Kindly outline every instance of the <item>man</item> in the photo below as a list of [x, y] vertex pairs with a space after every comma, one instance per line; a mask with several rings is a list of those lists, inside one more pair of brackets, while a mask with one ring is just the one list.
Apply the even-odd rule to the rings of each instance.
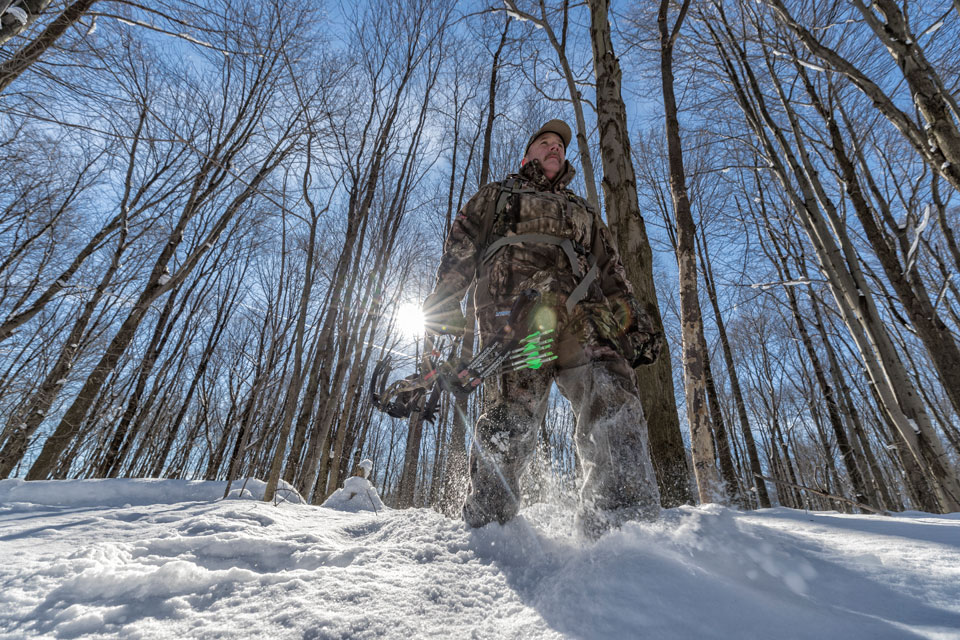
[[514, 371], [486, 378], [486, 412], [478, 419], [470, 461], [470, 486], [462, 514], [468, 526], [479, 527], [493, 521], [505, 524], [519, 510], [519, 480], [532, 457], [553, 381], [570, 402], [576, 419], [575, 438], [582, 481], [578, 519], [581, 530], [593, 539], [628, 520], [655, 518], [659, 511], [659, 495], [648, 451], [646, 426], [632, 368], [656, 360], [662, 340], [634, 298], [608, 229], [592, 206], [565, 187], [576, 173], [564, 156], [572, 135], [567, 123], [552, 119], [530, 136], [519, 173], [482, 187], [457, 215], [446, 241], [433, 292], [423, 303], [429, 331], [452, 333], [462, 326], [461, 301], [471, 282], [477, 281], [475, 300], [481, 343], [502, 327], [519, 292], [533, 288], [541, 294], [541, 306], [532, 314], [531, 329], [554, 330], [556, 360], [543, 368]]

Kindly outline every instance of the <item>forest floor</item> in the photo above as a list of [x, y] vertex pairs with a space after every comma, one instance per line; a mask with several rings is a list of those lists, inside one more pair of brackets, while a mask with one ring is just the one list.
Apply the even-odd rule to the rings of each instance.
[[350, 512], [287, 502], [271, 504], [253, 500], [264, 484], [251, 480], [243, 497], [223, 500], [224, 483], [159, 480], [109, 480], [31, 482], [0, 480], [0, 638], [297, 638], [310, 639], [427, 638], [634, 639], [739, 638], [960, 639], [960, 514], [941, 516], [909, 511], [892, 517], [771, 509], [745, 513], [716, 505], [666, 510], [657, 523], [628, 525], [591, 543], [574, 534], [573, 515], [553, 505], [535, 504], [506, 526], [492, 525], [475, 531], [428, 509]]

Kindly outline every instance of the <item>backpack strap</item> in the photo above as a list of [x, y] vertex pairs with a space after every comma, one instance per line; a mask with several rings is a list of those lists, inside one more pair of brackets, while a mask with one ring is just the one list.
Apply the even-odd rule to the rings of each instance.
[[489, 261], [502, 247], [512, 244], [525, 243], [535, 243], [550, 244], [558, 246], [563, 250], [569, 262], [574, 276], [581, 279], [575, 288], [567, 298], [566, 307], [568, 312], [572, 312], [573, 307], [585, 297], [591, 283], [597, 278], [599, 270], [596, 256], [577, 244], [581, 253], [587, 257], [590, 265], [585, 276], [581, 270], [575, 245], [569, 238], [563, 238], [547, 234], [532, 233], [501, 237], [487, 248], [482, 258], [483, 262]]
[[512, 177], [499, 183], [499, 191], [489, 215], [486, 219], [483, 231], [481, 247], [486, 247], [493, 241], [505, 235], [510, 225], [510, 221], [506, 219], [504, 215], [511, 198], [516, 195], [537, 193], [535, 189], [529, 188], [521, 188], [519, 179]]
[[[509, 223], [503, 215], [510, 200], [515, 195], [537, 193], [536, 189], [526, 188], [518, 188], [519, 180], [515, 178], [510, 178], [500, 183], [500, 190], [487, 226], [484, 230], [484, 243], [485, 247], [482, 251], [481, 262], [487, 262], [501, 249], [508, 245], [522, 243], [533, 243], [550, 244], [558, 246], [563, 250], [569, 262], [574, 276], [581, 279], [566, 301], [566, 308], [569, 314], [576, 304], [585, 298], [590, 285], [597, 277], [599, 272], [596, 256], [584, 247], [568, 238], [563, 238], [549, 234], [533, 233], [505, 236]], [[589, 265], [586, 275], [582, 272], [577, 254], [587, 256]], [[592, 211], [586, 201], [581, 201], [585, 208]]]

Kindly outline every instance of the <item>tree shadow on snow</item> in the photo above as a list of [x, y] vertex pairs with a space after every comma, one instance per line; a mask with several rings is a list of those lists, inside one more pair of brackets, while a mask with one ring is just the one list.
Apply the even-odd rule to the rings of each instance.
[[522, 516], [502, 527], [495, 524], [471, 532], [471, 546], [479, 557], [498, 567], [513, 591], [551, 627], [568, 638], [608, 640], [612, 637], [672, 639], [732, 637], [794, 639], [829, 637], [899, 640], [960, 632], [960, 613], [942, 609], [818, 556], [813, 549], [772, 536], [758, 537], [736, 525], [733, 511], [725, 509], [718, 513], [699, 513], [700, 522], [690, 532], [677, 535], [678, 527], [691, 525], [676, 510], [656, 524], [630, 523], [595, 542], [556, 539], [534, 528]]

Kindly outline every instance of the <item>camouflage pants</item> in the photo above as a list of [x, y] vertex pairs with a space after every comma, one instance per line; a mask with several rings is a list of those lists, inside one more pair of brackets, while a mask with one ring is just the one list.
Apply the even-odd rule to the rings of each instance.
[[519, 508], [519, 482], [535, 451], [538, 433], [546, 410], [553, 381], [571, 404], [576, 420], [574, 435], [581, 475], [579, 526], [586, 536], [595, 538], [608, 529], [629, 520], [655, 518], [659, 512], [659, 494], [648, 450], [646, 424], [637, 391], [634, 374], [624, 359], [617, 358], [599, 360], [583, 359], [575, 366], [536, 371], [522, 370], [500, 375], [499, 385], [487, 385], [488, 409], [477, 421], [470, 459], [470, 487], [463, 508], [464, 519], [469, 526], [479, 527], [493, 521], [504, 523], [515, 516]]

